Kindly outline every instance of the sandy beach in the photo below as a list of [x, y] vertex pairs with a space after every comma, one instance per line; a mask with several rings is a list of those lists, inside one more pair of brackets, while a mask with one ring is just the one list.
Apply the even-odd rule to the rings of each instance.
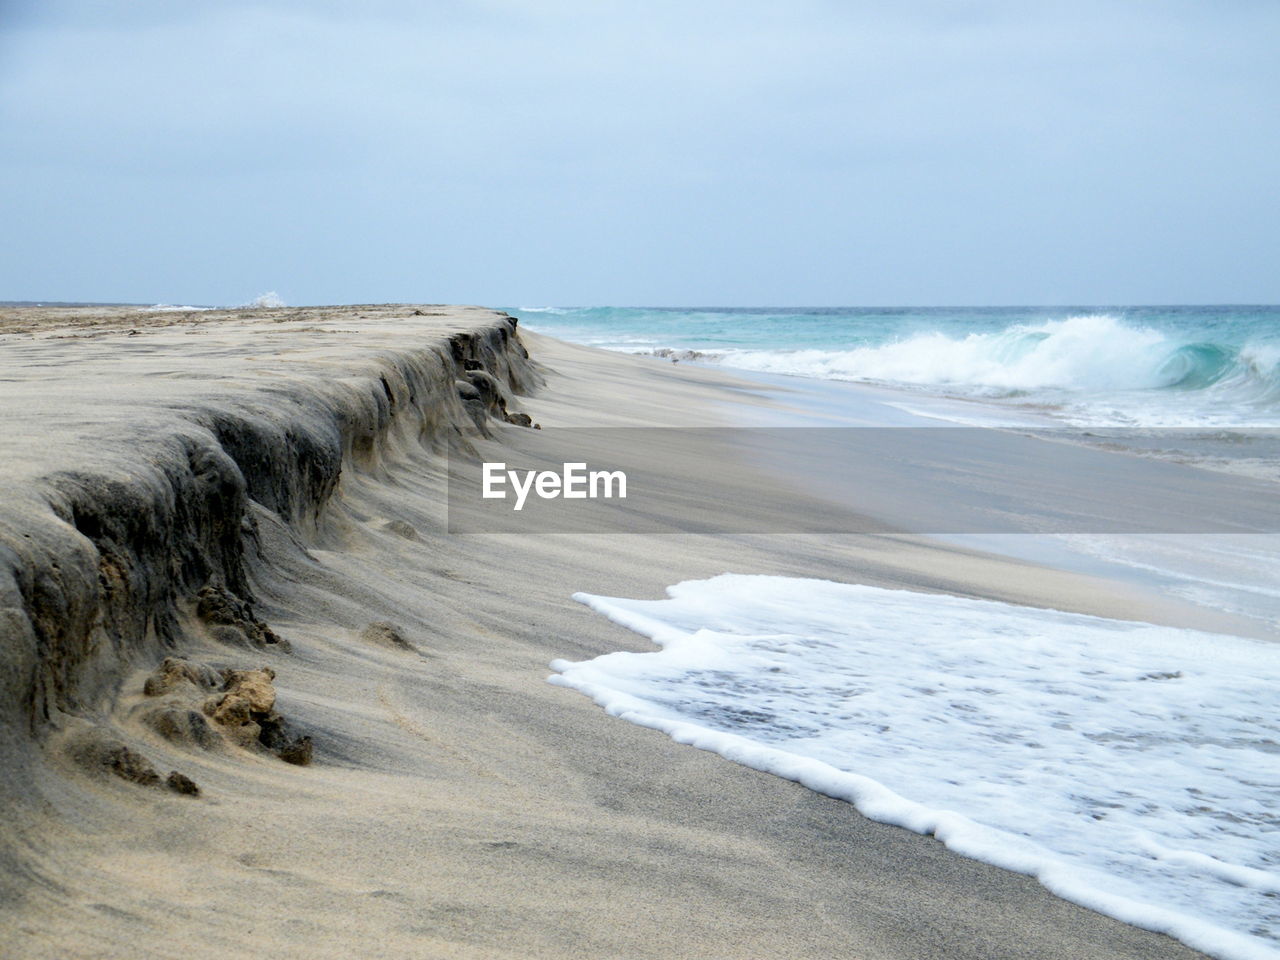
[[[1247, 635], [1243, 621], [1125, 585], [908, 535], [448, 534], [446, 449], [460, 442], [486, 461], [538, 441], [520, 414], [542, 427], [726, 427], [784, 403], [726, 372], [592, 350], [521, 330], [506, 316], [483, 308], [400, 305], [179, 312], [25, 307], [0, 310], [0, 762], [5, 821], [0, 830], [0, 940], [12, 958], [213, 958], [238, 953], [279, 957], [672, 958], [1189, 958], [1201, 955], [1175, 941], [1059, 900], [1032, 879], [950, 853], [938, 840], [865, 819], [851, 806], [613, 718], [576, 692], [546, 683], [552, 659], [582, 660], [647, 643], [569, 599], [574, 592], [656, 599], [670, 583], [728, 572], [775, 574], [976, 597], [1122, 619]], [[275, 703], [251, 714], [260, 727], [288, 722], [275, 745], [209, 719], [176, 731], [155, 720], [159, 707], [199, 713], [222, 680], [184, 681], [150, 696], [143, 690], [166, 656], [235, 672], [271, 668]], [[776, 490], [788, 477], [743, 460], [740, 489]], [[121, 775], [121, 748], [152, 766], [161, 782]], [[849, 508], [815, 497], [805, 504], [847, 530]], [[199, 786], [195, 797], [164, 786], [170, 770]]]

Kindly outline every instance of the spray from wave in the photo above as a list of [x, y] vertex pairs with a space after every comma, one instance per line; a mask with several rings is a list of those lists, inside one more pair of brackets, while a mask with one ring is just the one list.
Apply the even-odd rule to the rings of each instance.
[[270, 291], [260, 295], [249, 302], [241, 306], [244, 308], [254, 309], [273, 308], [281, 308], [287, 305], [285, 302], [275, 291]]
[[1239, 347], [1213, 342], [1185, 342], [1167, 332], [1149, 327], [1127, 325], [1109, 314], [1080, 316], [1034, 324], [1017, 324], [1003, 330], [958, 336], [934, 331], [884, 343], [843, 350], [727, 351], [721, 360], [725, 365], [756, 371], [924, 388], [943, 393], [987, 399], [1016, 399], [1064, 407], [1078, 419], [1092, 422], [1103, 409], [1108, 419], [1171, 426], [1219, 421], [1223, 418], [1253, 420], [1280, 412], [1280, 345], [1248, 344]]
[[1057, 389], [1088, 393], [1106, 391], [1205, 387], [1222, 380], [1238, 363], [1230, 350], [1213, 344], [1176, 344], [1165, 333], [1151, 328], [1128, 326], [1108, 315], [1090, 315], [1036, 324], [1019, 324], [997, 332], [974, 333], [959, 337], [941, 332], [925, 332], [905, 339], [846, 350], [754, 351], [727, 351], [723, 362], [747, 369], [840, 379], [888, 382], [925, 386], [958, 387], [995, 397], [1023, 394], [1034, 390]]

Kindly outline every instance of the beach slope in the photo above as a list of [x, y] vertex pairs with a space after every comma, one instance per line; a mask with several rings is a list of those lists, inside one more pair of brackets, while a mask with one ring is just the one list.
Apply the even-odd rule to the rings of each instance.
[[592, 351], [520, 332], [508, 316], [478, 308], [399, 306], [231, 311], [7, 310], [0, 314], [0, 702], [3, 821], [0, 832], [0, 936], [10, 957], [514, 957], [1192, 958], [1198, 954], [1164, 937], [1070, 905], [1023, 877], [952, 854], [935, 840], [864, 819], [850, 806], [609, 717], [577, 693], [546, 683], [549, 661], [645, 647], [645, 641], [571, 601], [573, 592], [656, 598], [669, 583], [731, 571], [803, 576], [984, 597], [1110, 616], [1206, 627], [1196, 611], [1097, 580], [906, 536], [448, 535], [446, 451], [497, 460], [525, 419], [550, 427], [731, 426], [738, 410], [771, 402], [724, 373]]

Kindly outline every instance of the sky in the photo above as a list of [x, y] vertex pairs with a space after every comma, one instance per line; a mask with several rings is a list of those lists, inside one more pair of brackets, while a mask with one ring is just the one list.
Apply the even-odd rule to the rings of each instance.
[[1273, 0], [904, 0], [872, 3], [855, 0], [215, 0], [0, 0], [0, 298], [237, 305], [271, 289], [291, 304], [354, 302], [463, 302], [493, 305], [862, 305], [1280, 303], [1280, 6]]

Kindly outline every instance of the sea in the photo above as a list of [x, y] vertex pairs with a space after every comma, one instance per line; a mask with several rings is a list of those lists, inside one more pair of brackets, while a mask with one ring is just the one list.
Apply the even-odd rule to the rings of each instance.
[[[1239, 630], [1212, 633], [869, 585], [738, 573], [674, 584], [660, 600], [576, 594], [581, 604], [655, 642], [656, 652], [617, 652], [583, 662], [555, 661], [551, 681], [589, 695], [609, 713], [853, 804], [866, 816], [935, 837], [959, 853], [1031, 876], [1063, 898], [1174, 938], [1222, 960], [1278, 960], [1280, 953], [1280, 539], [1273, 530], [1216, 534], [951, 536], [965, 545], [1119, 580], [1236, 618]], [[784, 404], [794, 425], [957, 425], [1024, 430], [1051, 427], [1128, 455], [1165, 457], [1206, 469], [1241, 473], [1280, 486], [1280, 306], [1090, 306], [949, 308], [516, 308], [509, 311], [534, 331], [601, 348], [736, 371]]]
[[827, 380], [886, 385], [906, 392], [983, 400], [996, 405], [1033, 408], [1076, 425], [1157, 427], [1280, 426], [1280, 306], [1138, 307], [788, 308], [584, 308], [526, 307], [510, 311], [535, 331], [606, 349], [715, 364], [739, 370]]

